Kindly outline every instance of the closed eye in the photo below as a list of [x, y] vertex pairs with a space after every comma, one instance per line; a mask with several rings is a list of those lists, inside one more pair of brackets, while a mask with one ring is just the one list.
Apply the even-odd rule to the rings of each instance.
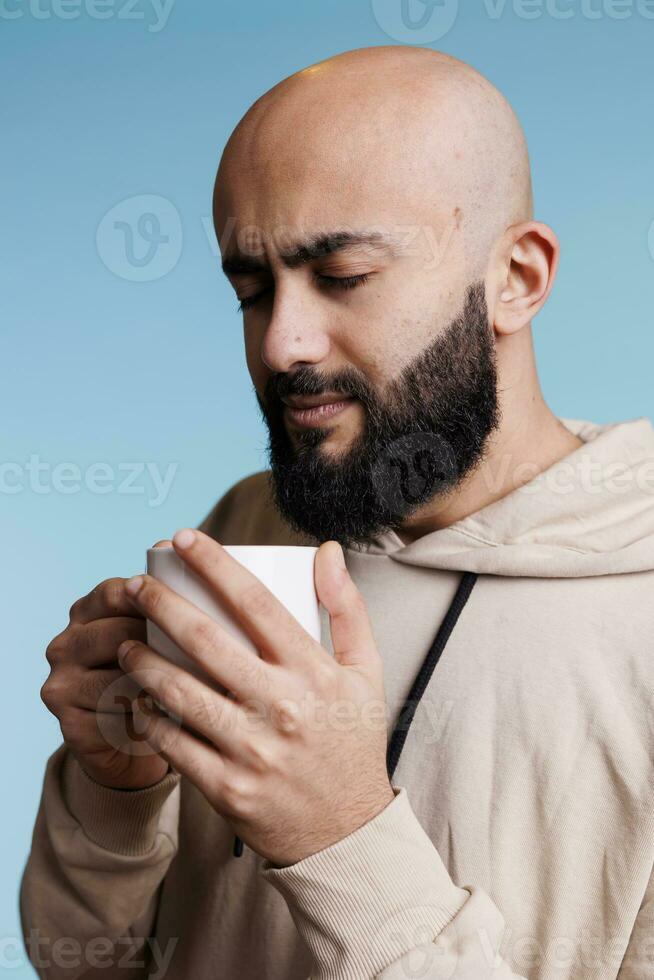
[[370, 277], [370, 273], [355, 275], [344, 277], [332, 277], [320, 274], [316, 274], [316, 280], [320, 283], [328, 288], [343, 289], [351, 289], [368, 281]]
[[[329, 289], [340, 289], [345, 290], [354, 288], [367, 282], [370, 279], [371, 273], [362, 274], [343, 277], [335, 277], [317, 274], [314, 279], [320, 284]], [[238, 306], [238, 311], [243, 311], [253, 306], [268, 292], [270, 287], [267, 288], [254, 295], [242, 299]]]
[[238, 305], [237, 310], [242, 312], [255, 305], [259, 300], [263, 296], [269, 291], [270, 287], [269, 287], [251, 296], [242, 298]]

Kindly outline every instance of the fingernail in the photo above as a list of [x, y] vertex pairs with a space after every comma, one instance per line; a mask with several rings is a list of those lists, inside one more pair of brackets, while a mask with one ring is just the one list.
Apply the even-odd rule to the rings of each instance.
[[130, 650], [136, 645], [136, 641], [128, 640], [121, 643], [118, 649], [117, 653], [119, 661], [123, 662], [127, 656]]
[[143, 583], [143, 576], [137, 575], [128, 579], [125, 584], [125, 589], [128, 594], [134, 596], [138, 593]]
[[193, 531], [189, 529], [183, 529], [175, 533], [173, 540], [174, 546], [184, 549], [191, 546], [195, 539], [195, 535]]

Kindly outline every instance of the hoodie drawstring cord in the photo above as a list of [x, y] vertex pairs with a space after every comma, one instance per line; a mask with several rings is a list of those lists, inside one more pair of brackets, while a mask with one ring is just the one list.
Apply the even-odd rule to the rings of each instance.
[[395, 770], [407, 737], [408, 731], [419, 703], [426, 689], [435, 667], [446, 645], [460, 615], [467, 602], [478, 577], [478, 573], [464, 572], [456, 593], [417, 675], [410, 692], [398, 716], [387, 750], [387, 769], [390, 780]]

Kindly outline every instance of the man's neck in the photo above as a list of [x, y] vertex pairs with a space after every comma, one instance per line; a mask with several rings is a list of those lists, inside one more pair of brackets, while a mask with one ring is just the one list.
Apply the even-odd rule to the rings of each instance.
[[489, 438], [484, 461], [451, 492], [427, 504], [408, 519], [396, 533], [405, 544], [436, 530], [446, 527], [479, 510], [533, 479], [540, 473], [581, 446], [583, 441], [571, 433], [558, 419], [541, 399], [517, 420], [504, 424]]

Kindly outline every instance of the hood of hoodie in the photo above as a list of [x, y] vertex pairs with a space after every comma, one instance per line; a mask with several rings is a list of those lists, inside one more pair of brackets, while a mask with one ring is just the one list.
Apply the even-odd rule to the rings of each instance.
[[369, 554], [387, 555], [397, 562], [417, 566], [511, 576], [550, 577], [583, 577], [654, 570], [654, 429], [648, 418], [603, 425], [583, 420], [559, 419], [569, 430], [583, 440], [583, 445], [499, 500], [450, 525], [405, 544], [395, 532], [388, 532], [354, 548]]

